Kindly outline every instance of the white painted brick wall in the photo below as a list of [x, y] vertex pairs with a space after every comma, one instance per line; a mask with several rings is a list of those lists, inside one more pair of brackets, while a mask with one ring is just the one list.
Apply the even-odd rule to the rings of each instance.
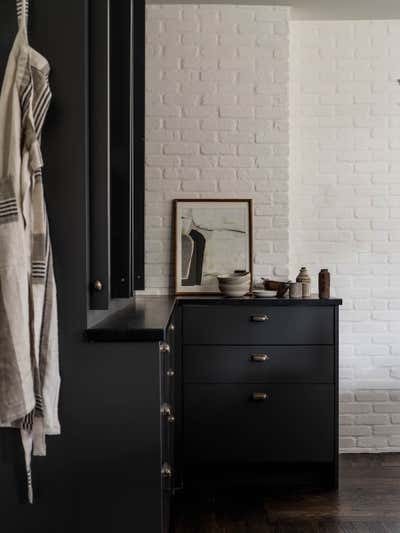
[[[333, 291], [344, 299], [341, 315], [341, 451], [400, 451], [400, 89], [395, 79], [400, 78], [400, 21], [289, 22], [288, 8], [196, 5], [148, 6], [147, 33], [146, 281], [149, 293], [166, 293], [172, 288], [171, 240], [172, 198], [252, 197], [255, 201], [255, 273], [280, 277], [295, 276], [300, 266], [307, 265], [314, 277], [314, 289], [319, 268], [328, 267], [332, 273]], [[290, 110], [291, 154], [289, 169], [289, 32], [290, 38], [291, 102]]]
[[293, 277], [300, 266], [307, 265], [313, 273], [315, 290], [317, 273], [321, 267], [328, 267], [332, 274], [333, 292], [344, 299], [341, 315], [340, 383], [341, 387], [341, 451], [400, 451], [400, 443], [400, 208], [400, 88], [396, 80], [400, 77], [400, 21], [342, 21], [338, 22], [291, 22], [291, 164], [290, 201], [291, 273]]
[[255, 276], [288, 277], [288, 225], [289, 137], [288, 118], [289, 43], [288, 8], [282, 7], [211, 5], [152, 5], [147, 7], [146, 206], [146, 279], [147, 293], [165, 293], [171, 289], [173, 272], [171, 248], [172, 198], [253, 198], [255, 207], [254, 226]]

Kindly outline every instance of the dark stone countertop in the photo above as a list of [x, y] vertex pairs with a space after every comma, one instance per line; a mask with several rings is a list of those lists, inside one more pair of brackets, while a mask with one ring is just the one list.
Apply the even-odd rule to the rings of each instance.
[[104, 320], [86, 330], [86, 338], [91, 341], [105, 342], [112, 341], [160, 341], [164, 339], [165, 331], [172, 313], [176, 299], [175, 296], [148, 296], [144, 297], [136, 297], [135, 301], [129, 304], [124, 308], [114, 313]]
[[219, 305], [237, 305], [245, 303], [256, 305], [281, 306], [337, 306], [343, 304], [340, 298], [321, 299], [317, 296], [303, 299], [275, 298], [257, 298], [250, 296], [239, 298], [228, 298], [220, 296], [181, 296], [169, 295], [167, 296], [142, 296], [136, 297], [135, 301], [92, 327], [86, 330], [85, 335], [88, 340], [99, 342], [116, 342], [120, 341], [131, 342], [153, 342], [162, 341], [165, 336], [165, 331], [174, 308], [174, 306], [182, 303], [196, 305], [206, 304]]

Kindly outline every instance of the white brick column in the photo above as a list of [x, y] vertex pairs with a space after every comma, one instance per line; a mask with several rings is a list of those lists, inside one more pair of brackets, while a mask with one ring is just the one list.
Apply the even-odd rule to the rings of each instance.
[[172, 198], [253, 198], [255, 202], [254, 233], [255, 275], [288, 277], [288, 167], [289, 145], [288, 112], [289, 48], [288, 7], [250, 7], [219, 5], [152, 5], [147, 7], [147, 63], [146, 206], [146, 284], [148, 293], [166, 293], [172, 287], [171, 243]]

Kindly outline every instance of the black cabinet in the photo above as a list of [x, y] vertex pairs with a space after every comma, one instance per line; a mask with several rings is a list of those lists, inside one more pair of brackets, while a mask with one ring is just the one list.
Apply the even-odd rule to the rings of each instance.
[[268, 480], [271, 469], [286, 468], [295, 472], [312, 471], [311, 480], [322, 478], [324, 484], [334, 488], [337, 484], [338, 451], [338, 300], [258, 300], [244, 299], [235, 301], [182, 299], [182, 324], [183, 339], [182, 356], [183, 380], [182, 404], [183, 452], [184, 487], [189, 487], [201, 479], [208, 485], [219, 477], [226, 483], [238, 480], [237, 472], [249, 471], [246, 481]]
[[90, 309], [108, 309], [111, 298], [127, 298], [132, 296], [135, 290], [144, 289], [144, 158], [145, 44], [145, 0], [91, 0], [89, 7], [89, 24], [90, 28], [88, 81], [89, 85], [89, 129], [90, 149], [89, 160], [90, 182], [90, 284], [91, 292]]
[[[169, 533], [173, 528], [174, 500], [180, 494], [185, 495], [192, 488], [202, 488], [208, 493], [218, 488], [242, 485], [281, 487], [322, 484], [331, 488], [337, 486], [338, 448], [338, 311], [341, 300], [237, 299], [198, 297], [144, 297], [88, 331], [89, 339], [105, 341], [109, 340], [130, 341], [135, 351], [140, 337], [157, 350], [159, 365], [154, 370], [152, 387], [159, 382], [159, 394], [156, 405], [153, 394], [151, 406], [146, 405], [147, 392], [143, 392], [138, 408], [153, 421], [157, 416], [160, 432], [150, 445], [160, 452], [153, 457], [152, 472], [157, 468], [159, 491], [155, 496], [161, 504], [162, 532]], [[147, 424], [143, 417], [138, 417], [138, 423]], [[148, 357], [148, 352], [143, 351], [142, 357]]]

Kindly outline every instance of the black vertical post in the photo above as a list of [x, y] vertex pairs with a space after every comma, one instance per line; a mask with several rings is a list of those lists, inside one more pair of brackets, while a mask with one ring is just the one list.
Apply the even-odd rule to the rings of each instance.
[[134, 79], [133, 84], [134, 106], [134, 182], [134, 207], [133, 212], [134, 222], [133, 233], [134, 249], [133, 266], [134, 266], [133, 273], [134, 278], [133, 283], [134, 289], [141, 290], [145, 288], [145, 248], [144, 244], [145, 240], [145, 169], [144, 165], [145, 157], [145, 115], [144, 111], [145, 107], [145, 1], [137, 2], [133, 2], [134, 8], [134, 14], [133, 36], [134, 44], [133, 48], [134, 54]]
[[334, 424], [334, 459], [333, 464], [332, 487], [337, 490], [339, 483], [339, 305], [334, 305], [334, 340], [335, 344], [334, 367], [334, 418], [333, 422]]
[[109, 66], [110, 48], [110, 25], [109, 0], [97, 0], [90, 4], [90, 86], [89, 90], [90, 100], [89, 106], [90, 116], [90, 281], [90, 308], [108, 310], [110, 295], [110, 107], [109, 102], [110, 70]]
[[111, 39], [110, 52], [110, 86], [111, 134], [110, 154], [111, 174], [111, 281], [113, 298], [127, 298], [133, 295], [135, 290], [144, 288], [144, 138], [145, 116], [144, 106], [145, 76], [144, 70], [145, 60], [145, 2], [136, 0], [110, 0], [110, 35]]
[[126, 298], [132, 296], [132, 239], [133, 184], [132, 153], [132, 71], [133, 67], [132, 50], [132, 9], [131, 0], [111, 0], [110, 6], [111, 36], [110, 58], [111, 132], [110, 158], [111, 166], [111, 264], [112, 298]]

